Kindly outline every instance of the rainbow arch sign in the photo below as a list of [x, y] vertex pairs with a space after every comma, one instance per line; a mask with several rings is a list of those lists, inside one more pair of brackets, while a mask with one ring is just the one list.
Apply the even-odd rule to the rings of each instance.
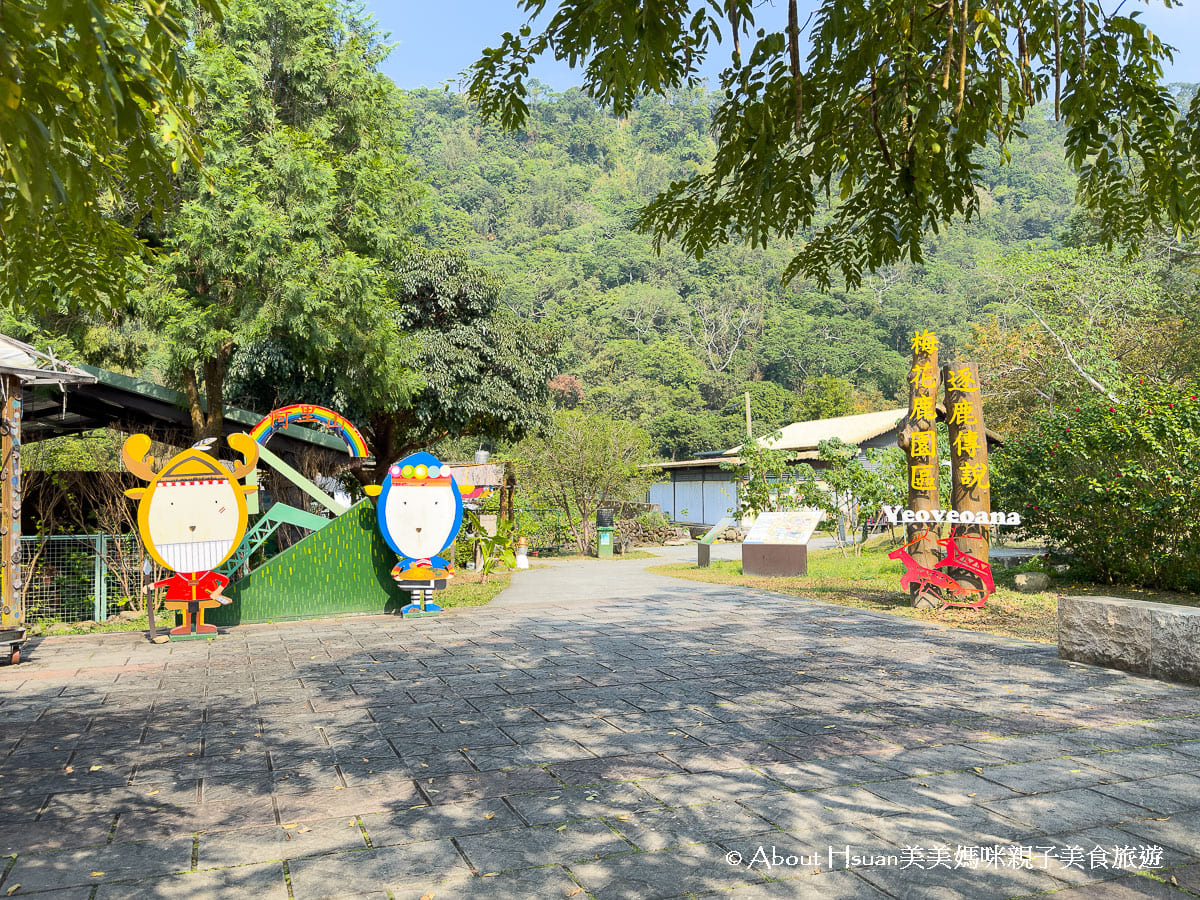
[[274, 410], [257, 423], [249, 433], [258, 444], [264, 445], [277, 430], [286, 428], [292, 424], [316, 423], [331, 431], [344, 441], [352, 458], [367, 458], [369, 454], [366, 442], [361, 433], [351, 422], [339, 413], [324, 407], [311, 404], [294, 404]]

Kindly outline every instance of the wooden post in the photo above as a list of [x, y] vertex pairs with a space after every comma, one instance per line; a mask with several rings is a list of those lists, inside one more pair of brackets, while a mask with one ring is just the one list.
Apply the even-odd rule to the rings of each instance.
[[[943, 378], [946, 385], [946, 404], [952, 471], [952, 502], [954, 510], [981, 515], [986, 519], [990, 512], [990, 491], [988, 473], [988, 453], [977, 364], [968, 362], [957, 362], [943, 368]], [[960, 551], [986, 564], [989, 560], [990, 527], [986, 524], [960, 524], [955, 527], [955, 544]], [[982, 580], [965, 569], [955, 569], [954, 576], [961, 584], [983, 590]]]
[[[501, 496], [501, 517], [515, 523], [515, 502], [516, 474], [510, 471], [506, 471], [504, 490]], [[505, 514], [505, 505], [507, 505], [507, 514]]]
[[13, 375], [2, 375], [0, 379], [0, 390], [3, 394], [2, 421], [0, 425], [0, 550], [0, 629], [23, 629], [25, 625], [25, 612], [22, 598], [21, 549], [21, 432], [22, 392], [20, 379]]
[[[898, 444], [906, 453], [908, 460], [908, 509], [915, 513], [929, 510], [928, 523], [912, 523], [906, 527], [906, 542], [912, 542], [908, 552], [919, 565], [930, 569], [941, 556], [938, 544], [939, 530], [933, 522], [932, 511], [939, 508], [939, 460], [936, 442], [936, 403], [939, 386], [938, 349], [936, 336], [926, 331], [915, 333], [912, 340], [913, 362], [909, 375], [910, 393], [909, 414], [898, 436]], [[922, 588], [914, 585], [912, 589], [912, 605], [918, 608], [941, 608], [945, 602], [934, 586]]]

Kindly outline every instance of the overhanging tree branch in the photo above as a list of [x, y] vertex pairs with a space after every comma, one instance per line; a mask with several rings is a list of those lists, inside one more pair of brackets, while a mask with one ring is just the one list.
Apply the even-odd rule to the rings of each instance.
[[1014, 292], [1014, 298], [1019, 303], [1035, 318], [1046, 333], [1051, 336], [1062, 349], [1068, 362], [1084, 380], [1090, 386], [1115, 404], [1122, 402], [1102, 384], [1085, 370], [1072, 353], [1066, 342], [1046, 321], [1033, 305], [1027, 302], [1018, 292]]

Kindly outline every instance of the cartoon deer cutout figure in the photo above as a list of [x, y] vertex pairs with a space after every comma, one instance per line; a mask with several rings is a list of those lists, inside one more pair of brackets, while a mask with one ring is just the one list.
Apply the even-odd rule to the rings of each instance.
[[243, 463], [232, 470], [197, 446], [182, 452], [168, 460], [159, 472], [154, 471], [154, 459], [146, 457], [152, 441], [146, 434], [130, 435], [122, 447], [122, 458], [129, 471], [148, 483], [147, 487], [127, 490], [126, 495], [138, 501], [138, 528], [147, 552], [158, 564], [175, 573], [172, 577], [147, 586], [144, 590], [167, 587], [165, 607], [182, 613], [183, 623], [169, 632], [172, 639], [196, 638], [216, 634], [217, 628], [203, 623], [204, 611], [231, 602], [221, 593], [230, 580], [213, 570], [230, 558], [245, 534], [248, 519], [245, 495], [258, 487], [239, 484], [239, 480], [254, 469], [258, 458], [258, 444], [246, 434], [230, 434], [227, 444], [243, 457]]

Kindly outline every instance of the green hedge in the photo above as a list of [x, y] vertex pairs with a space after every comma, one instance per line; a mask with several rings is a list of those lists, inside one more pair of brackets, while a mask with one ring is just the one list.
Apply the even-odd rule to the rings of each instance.
[[1045, 537], [1055, 548], [1069, 553], [1076, 570], [1099, 581], [1189, 591], [1200, 591], [1200, 403], [1196, 384], [1182, 388], [1151, 385], [1142, 380], [1126, 389], [1117, 404], [1097, 395], [1068, 408], [1037, 414], [1027, 432], [1009, 440], [993, 462], [993, 506], [1022, 514], [1022, 535]]

